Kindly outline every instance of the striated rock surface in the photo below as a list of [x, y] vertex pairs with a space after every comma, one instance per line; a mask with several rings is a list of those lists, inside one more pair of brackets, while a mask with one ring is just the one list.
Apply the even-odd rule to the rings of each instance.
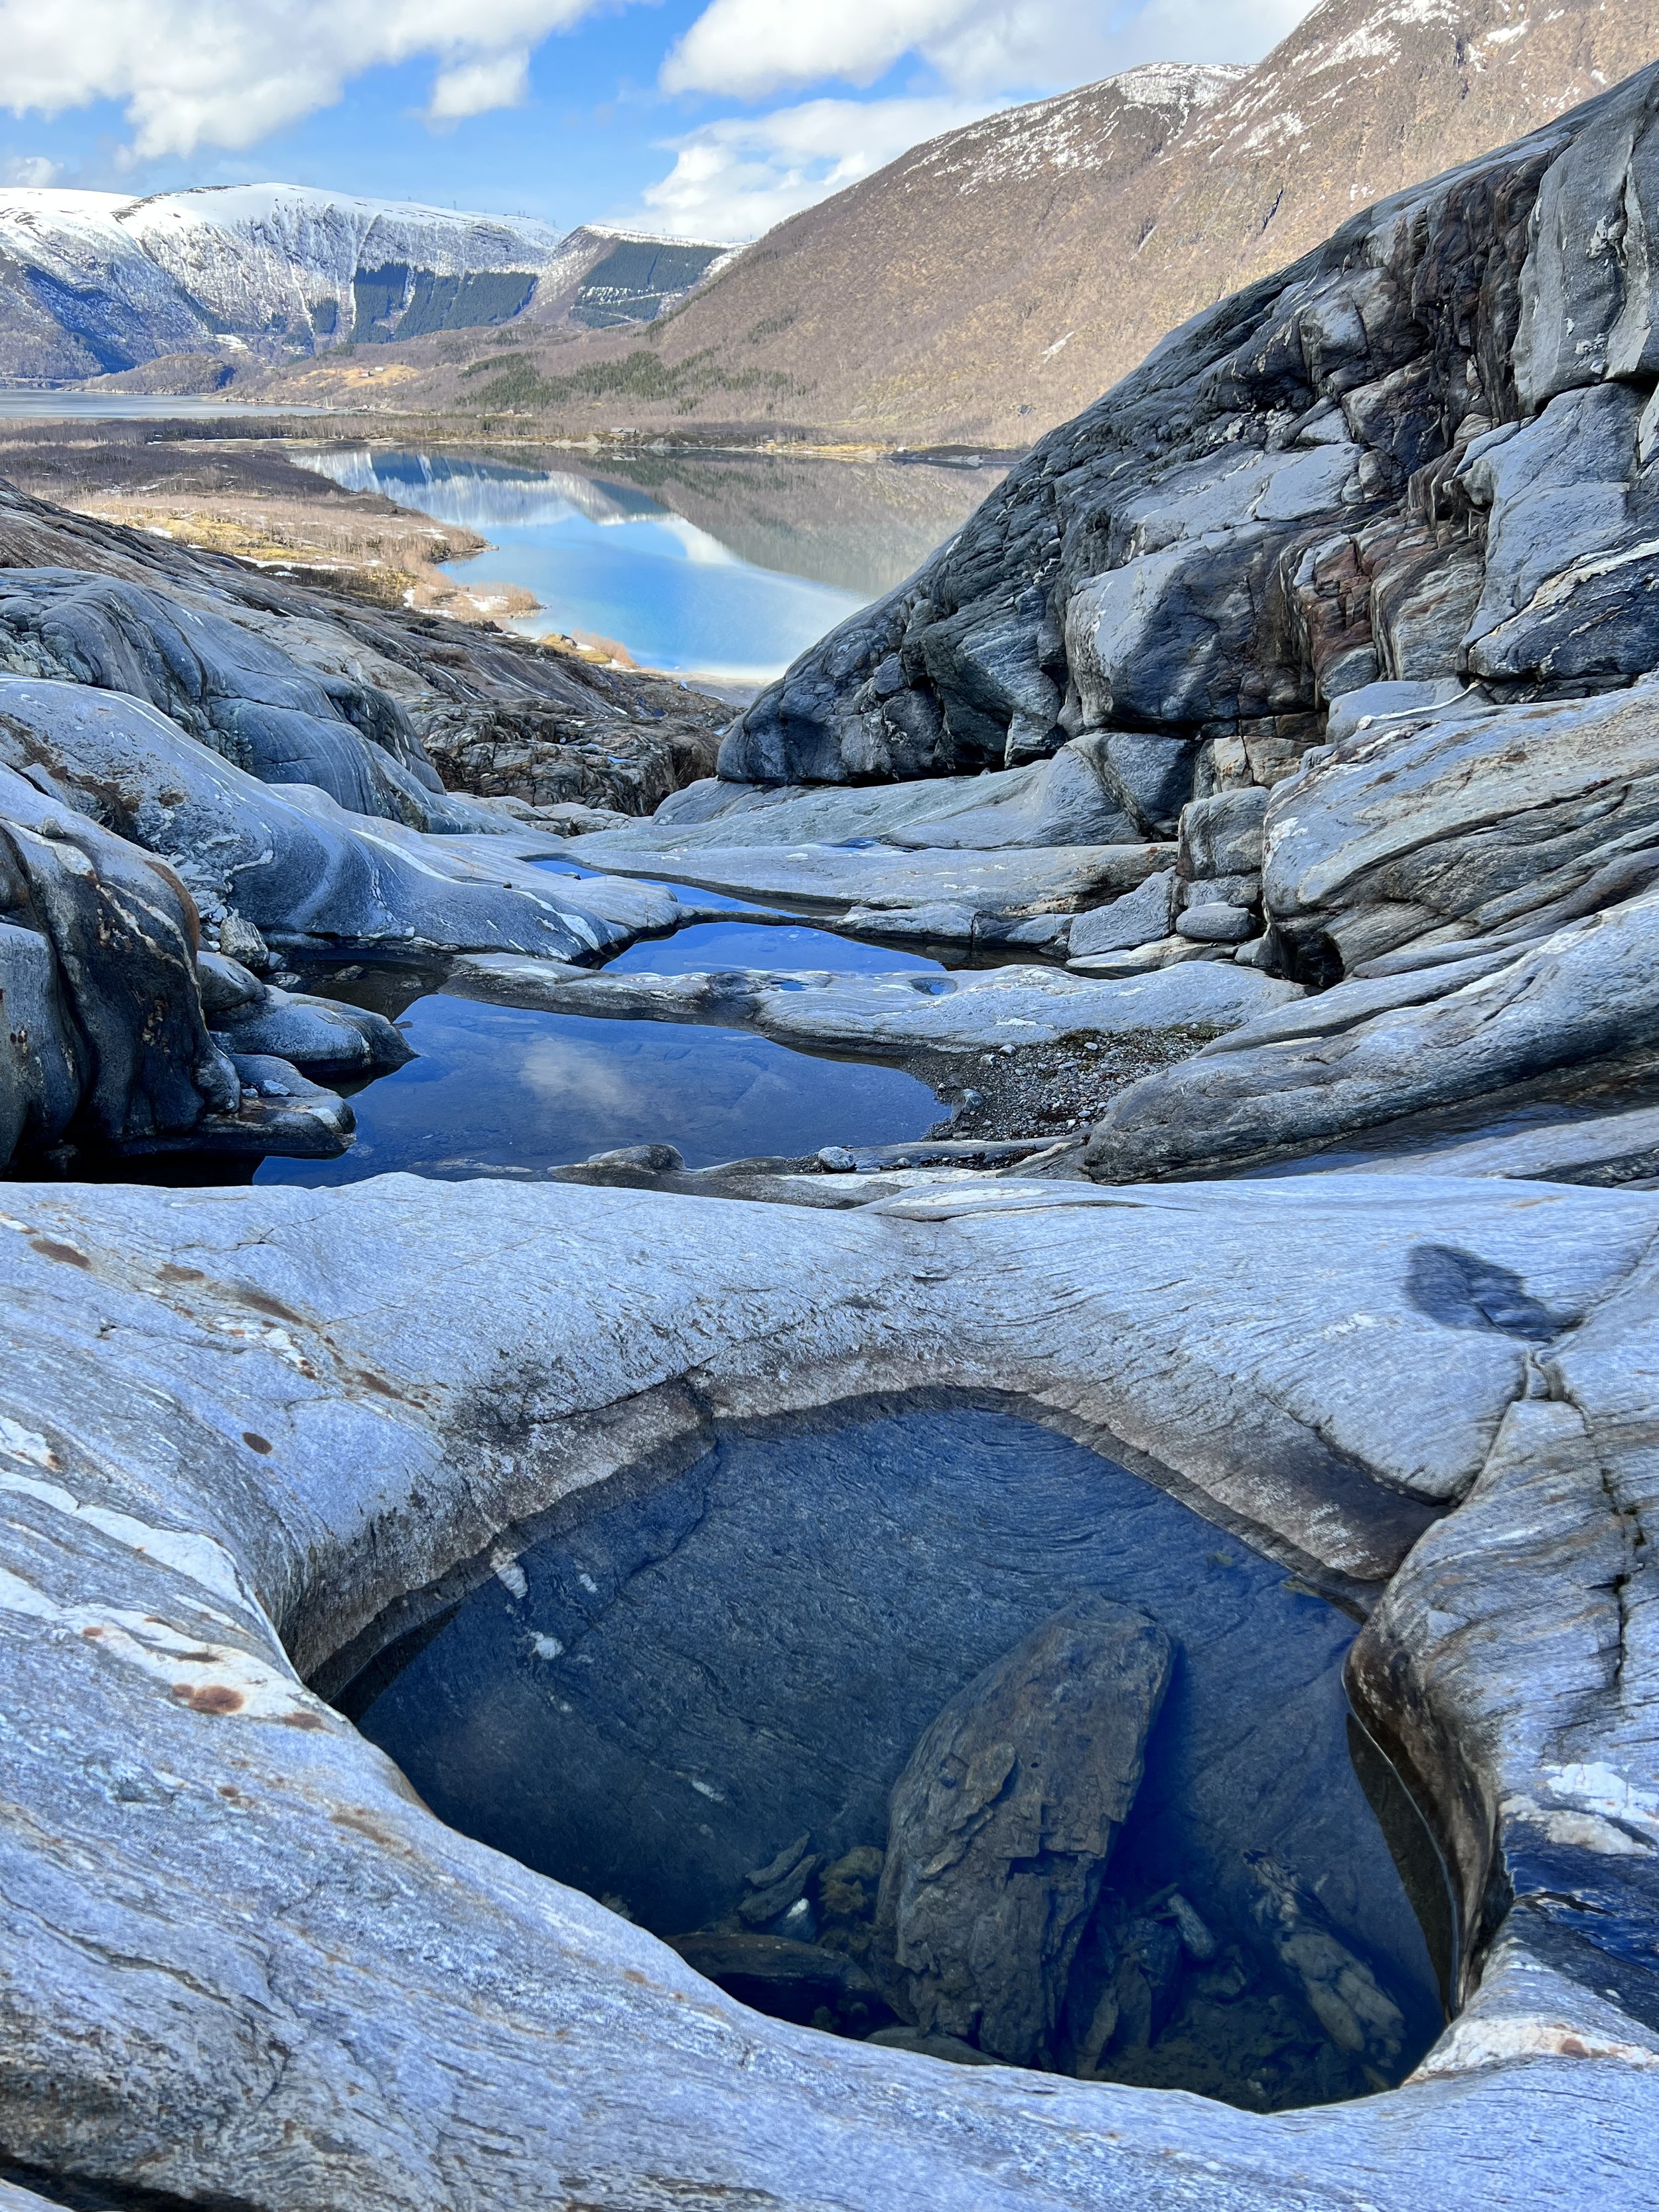
[[467, 809], [446, 805], [438, 777], [415, 740], [405, 713], [375, 689], [337, 678], [325, 684], [271, 644], [220, 615], [182, 608], [140, 586], [75, 571], [27, 569], [0, 573], [0, 663], [13, 675], [58, 679], [141, 698], [265, 783], [313, 785], [350, 811], [436, 830], [465, 826]]
[[0, 769], [0, 894], [5, 901], [0, 947], [5, 1008], [3, 1150], [49, 1150], [76, 1121], [107, 1143], [187, 1133], [208, 1111], [234, 1111], [241, 1091], [234, 1068], [209, 1036], [193, 976], [198, 918], [188, 894], [173, 873], [82, 816], [58, 805], [9, 769]]
[[875, 1932], [900, 2011], [923, 2033], [952, 2034], [1018, 2066], [1051, 2057], [1072, 1961], [1098, 1892], [1116, 1831], [1127, 1815], [1141, 1777], [1144, 1746], [1170, 1677], [1170, 1642], [1154, 1620], [1133, 1608], [1095, 1600], [1053, 1618], [969, 1683], [926, 1729], [893, 1790]]
[[912, 971], [884, 976], [744, 970], [710, 974], [594, 975], [507, 954], [482, 954], [458, 959], [445, 981], [448, 993], [491, 1002], [612, 1018], [708, 1022], [749, 1028], [796, 1048], [903, 1061], [931, 1054], [968, 1055], [1025, 1049], [1064, 1039], [1129, 1041], [1146, 1048], [1160, 1039], [1171, 1057], [1183, 1057], [1206, 1040], [1300, 996], [1294, 987], [1229, 963], [1198, 963], [1121, 981], [1096, 980], [1043, 968], [1011, 966], [941, 976]]
[[[819, 778], [834, 787], [897, 779], [878, 797], [896, 809], [929, 774], [960, 796], [884, 814], [862, 788], [846, 793], [890, 851], [900, 821], [971, 824], [1051, 819], [1062, 839], [1073, 769], [1085, 756], [1127, 805], [1132, 760], [1172, 780], [1143, 883], [1074, 877], [1064, 945], [1082, 973], [1129, 974], [1229, 958], [1312, 994], [1113, 1097], [1087, 1156], [1091, 1172], [1111, 1180], [1235, 1171], [1491, 1101], [1495, 1122], [1534, 1104], [1571, 1109], [1576, 1098], [1644, 1077], [1659, 1036], [1648, 983], [1659, 635], [1651, 603], [1659, 447], [1652, 427], [1654, 306], [1644, 256], [1604, 241], [1646, 235], [1659, 81], [1651, 69], [1517, 144], [1353, 218], [1321, 249], [1197, 318], [1076, 422], [1045, 439], [919, 575], [801, 659], [724, 741], [722, 775], [741, 791]], [[770, 805], [762, 795], [722, 808], [686, 793], [668, 825], [687, 854], [732, 823], [733, 840], [763, 836]], [[828, 845], [752, 855], [756, 878], [830, 881]], [[779, 818], [833, 818], [830, 799], [789, 795]], [[735, 888], [735, 854], [719, 856], [721, 882]]]
[[[2, 1236], [9, 1310], [0, 1595], [6, 1933], [0, 2125], [9, 2174], [50, 2194], [324, 2205], [391, 2193], [410, 2206], [542, 2204], [550, 2172], [617, 2207], [736, 2195], [859, 2208], [1137, 2207], [1179, 2182], [1197, 2212], [1365, 2201], [1389, 2212], [1474, 2197], [1518, 2211], [1638, 2195], [1659, 2129], [1646, 1767], [1654, 1702], [1637, 1532], [1653, 1509], [1644, 1389], [1653, 1322], [1654, 1197], [1397, 1177], [1140, 1192], [1054, 1191], [1043, 1210], [930, 1221], [702, 1205], [642, 1194], [382, 1181], [336, 1192], [12, 1188]], [[1175, 1486], [1223, 1525], [1346, 1584], [1362, 1610], [1412, 1552], [1364, 1636], [1355, 1692], [1431, 1807], [1466, 1899], [1458, 2017], [1410, 2083], [1360, 2101], [1263, 2118], [1212, 2103], [856, 2045], [745, 2012], [639, 1928], [453, 1832], [315, 1692], [422, 1618], [422, 1593], [507, 1568], [539, 1514], [730, 1423], [920, 1387], [999, 1390]]]
[[[0, 677], [0, 758], [71, 809], [167, 860], [216, 931], [233, 915], [265, 941], [299, 953], [375, 950], [397, 955], [456, 949], [517, 950], [568, 960], [623, 944], [638, 927], [660, 926], [676, 915], [675, 901], [657, 889], [585, 884], [537, 869], [520, 853], [561, 849], [559, 837], [534, 838], [477, 808], [459, 838], [445, 839], [347, 808], [313, 785], [269, 783], [191, 737], [161, 713], [129, 695], [81, 684]], [[608, 917], [618, 911], [635, 916], [633, 929]]]
[[[136, 690], [172, 714], [178, 699], [195, 735], [238, 696], [240, 668], [258, 669], [316, 707], [320, 688], [326, 745], [350, 755], [355, 735], [389, 763], [392, 750], [422, 756], [422, 733], [429, 727], [456, 789], [535, 803], [538, 790], [632, 814], [646, 811], [680, 784], [708, 774], [728, 709], [674, 683], [601, 667], [494, 629], [375, 605], [49, 505], [0, 483], [0, 576], [24, 610], [21, 672], [100, 682], [92, 659], [46, 666], [65, 638], [53, 608], [66, 600], [76, 615], [77, 655], [88, 641], [82, 615], [98, 611], [91, 643], [120, 689], [130, 651], [141, 673]], [[461, 759], [469, 729], [518, 755], [519, 767], [498, 776], [475, 760], [476, 776]], [[416, 757], [416, 807], [445, 804]], [[53, 582], [21, 572], [73, 571]], [[112, 636], [104, 613], [111, 609], [124, 635]], [[159, 601], [158, 629], [149, 633], [149, 611]], [[453, 818], [465, 807], [459, 799], [447, 803]], [[176, 654], [167, 638], [182, 633]]]

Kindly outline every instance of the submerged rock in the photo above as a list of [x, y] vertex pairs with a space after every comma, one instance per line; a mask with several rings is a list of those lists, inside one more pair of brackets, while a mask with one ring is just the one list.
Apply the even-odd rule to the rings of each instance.
[[1330, 1926], [1316, 1898], [1267, 1853], [1248, 1854], [1259, 1887], [1257, 1922], [1279, 1959], [1302, 1983], [1310, 2007], [1338, 2048], [1362, 2057], [1372, 2073], [1376, 2087], [1385, 2087], [1399, 2056], [1405, 2033], [1404, 2014], [1367, 1964], [1358, 1957]]
[[1013, 2064], [1027, 2065], [1051, 2054], [1073, 1958], [1096, 1899], [1113, 1842], [1139, 1784], [1145, 1742], [1169, 1681], [1172, 1651], [1164, 1632], [1144, 1613], [1101, 1600], [1079, 1603], [1045, 1624], [966, 1686], [925, 1732], [892, 1793], [875, 1943], [890, 1972], [897, 2008], [923, 2033], [956, 2035]]
[[773, 2015], [855, 2035], [892, 2018], [869, 1973], [852, 1958], [835, 1950], [779, 1934], [742, 1933], [698, 1933], [672, 1939], [672, 1948], [697, 1972], [737, 1997]]

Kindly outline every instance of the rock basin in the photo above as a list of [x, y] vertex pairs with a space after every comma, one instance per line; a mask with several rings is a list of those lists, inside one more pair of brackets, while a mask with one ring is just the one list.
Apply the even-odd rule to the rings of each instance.
[[[1352, 1763], [1343, 1664], [1358, 1623], [1310, 1585], [1108, 1459], [1000, 1410], [926, 1402], [843, 1424], [727, 1437], [675, 1480], [571, 1510], [451, 1611], [390, 1650], [340, 1700], [441, 1818], [670, 1938], [731, 1925], [725, 1951], [693, 1942], [686, 1954], [752, 2002], [846, 2033], [867, 2033], [896, 2017], [872, 1993], [839, 2006], [828, 1986], [837, 1956], [870, 1962], [870, 1933], [817, 1872], [888, 1841], [888, 1798], [917, 1739], [945, 1702], [1057, 1609], [1091, 1598], [1144, 1609], [1172, 1641], [1176, 1658], [1128, 1818], [1106, 1864], [1106, 1894], [1084, 1939], [1054, 2059], [1064, 2070], [1204, 2090], [1256, 2110], [1311, 2103], [1388, 2086], [1419, 2058], [1442, 2025], [1437, 1979], [1400, 1875]], [[1265, 1856], [1400, 2013], [1388, 2055], [1334, 2040], [1261, 1931]], [[1107, 2049], [1084, 2050], [1120, 1923], [1161, 1931], [1148, 2018], [1103, 2027]], [[1450, 1923], [1427, 1833], [1395, 1830], [1437, 1940]], [[812, 1855], [803, 1875], [756, 1890], [754, 1875], [805, 1837]], [[830, 1949], [816, 1984], [799, 1952], [826, 1930]], [[1172, 1892], [1197, 1916], [1183, 1948]], [[781, 1976], [763, 1944], [793, 1939]]]
[[[6, 2037], [0, 2111], [11, 2179], [120, 2202], [540, 2205], [554, 2173], [574, 2198], [621, 2209], [740, 2197], [876, 2212], [918, 2200], [951, 2212], [1139, 2207], [1179, 2184], [1197, 2212], [1278, 2212], [1290, 2205], [1562, 2207], [1629, 2199], [1651, 2156], [1659, 2052], [1643, 1752], [1653, 1724], [1638, 1535], [1650, 1513], [1654, 1198], [1514, 1183], [1347, 1176], [1133, 1192], [1051, 1188], [1042, 1204], [813, 1215], [627, 1192], [386, 1179], [332, 1193], [11, 1188], [0, 1255], [15, 1358], [5, 1375], [3, 1580]], [[1285, 2114], [1000, 2066], [957, 2068], [759, 2016], [626, 1920], [434, 1820], [396, 1769], [322, 1698], [423, 1621], [434, 1583], [461, 1597], [530, 1548], [540, 1517], [632, 1468], [672, 1480], [732, 1428], [939, 1387], [994, 1392], [1200, 1510], [1203, 1521], [1370, 1613], [1346, 1667], [1356, 1703], [1431, 1809], [1459, 1902], [1455, 2020], [1400, 2088]]]

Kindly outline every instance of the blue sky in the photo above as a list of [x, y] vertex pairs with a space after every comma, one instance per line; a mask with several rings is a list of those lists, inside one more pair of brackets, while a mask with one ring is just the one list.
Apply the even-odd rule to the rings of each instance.
[[890, 160], [906, 146], [991, 109], [1063, 89], [1148, 59], [1253, 61], [1308, 11], [1308, 0], [0, 0], [0, 182], [146, 192], [191, 185], [283, 179], [375, 196], [537, 215], [562, 228], [599, 218], [698, 238], [745, 238]]

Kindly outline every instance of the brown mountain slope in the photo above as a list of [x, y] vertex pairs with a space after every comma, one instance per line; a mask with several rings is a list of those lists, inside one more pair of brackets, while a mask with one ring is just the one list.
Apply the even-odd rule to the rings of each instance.
[[664, 328], [657, 349], [669, 368], [712, 348], [711, 371], [769, 380], [740, 394], [714, 386], [690, 413], [799, 419], [905, 437], [921, 425], [931, 438], [982, 438], [988, 380], [1013, 419], [1000, 443], [1020, 443], [1035, 433], [1008, 381], [1014, 360], [1040, 362], [1057, 334], [1046, 313], [1055, 258], [1086, 267], [1097, 249], [1101, 210], [1121, 204], [1197, 112], [1233, 88], [1242, 71], [1158, 64], [990, 118], [915, 149], [875, 176], [776, 228]]
[[[905, 393], [926, 392], [931, 416], [976, 417], [983, 412], [984, 362], [1029, 321], [1044, 291], [1043, 258], [1065, 246], [1086, 264], [1103, 207], [1115, 204], [1202, 106], [1228, 93], [1247, 73], [1229, 68], [1156, 64], [1030, 106], [1006, 112], [912, 149], [873, 177], [782, 223], [741, 255], [697, 300], [699, 316], [684, 325], [678, 310], [649, 331], [650, 354], [639, 328], [548, 348], [522, 325], [507, 327], [483, 343], [453, 338], [379, 348], [372, 368], [394, 406], [474, 406], [602, 425], [738, 422], [837, 428], [868, 412], [863, 394], [892, 386], [900, 396], [872, 434], [902, 441], [912, 411]], [[239, 378], [238, 391], [362, 404], [368, 397], [361, 368], [327, 357], [279, 378]], [[1036, 433], [1024, 422], [1006, 443]]]
[[915, 149], [874, 176], [773, 230], [653, 331], [647, 350], [637, 331], [516, 349], [485, 371], [415, 348], [397, 373], [399, 405], [472, 404], [571, 429], [771, 424], [886, 443], [1024, 445], [1097, 396], [1188, 315], [1250, 279], [1288, 264], [1367, 204], [1524, 134], [1659, 55], [1659, 0], [1326, 0], [1259, 66], [1243, 73], [1156, 66], [1000, 116]]
[[[761, 241], [672, 319], [659, 348], [669, 368], [708, 348], [710, 368], [784, 373], [798, 387], [789, 404], [805, 420], [893, 438], [1018, 444], [1071, 415], [1129, 370], [1166, 331], [1233, 288], [1291, 262], [1370, 202], [1514, 138], [1617, 81], [1659, 53], [1657, 0], [1325, 0], [1271, 55], [1218, 99], [1194, 105], [1181, 134], [1145, 165], [1060, 167], [1042, 120], [1059, 102], [1002, 117], [920, 150]], [[737, 394], [710, 392], [697, 412], [754, 414]]]

